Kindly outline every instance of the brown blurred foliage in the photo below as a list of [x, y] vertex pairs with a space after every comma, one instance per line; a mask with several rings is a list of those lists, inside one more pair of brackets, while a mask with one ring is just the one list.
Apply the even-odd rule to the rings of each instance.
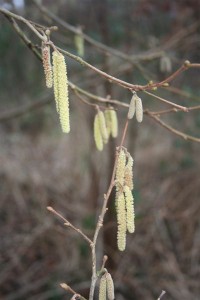
[[[59, 282], [66, 282], [86, 297], [90, 286], [91, 266], [90, 252], [85, 242], [74, 232], [66, 228], [53, 216], [46, 211], [46, 206], [51, 205], [63, 214], [74, 224], [92, 236], [99, 208], [103, 200], [103, 195], [107, 188], [113, 164], [115, 141], [111, 141], [102, 154], [97, 152], [94, 145], [92, 128], [93, 124], [94, 112], [92, 108], [81, 103], [71, 91], [70, 95], [71, 109], [71, 134], [66, 136], [61, 133], [55, 110], [52, 94], [45, 94], [45, 98], [52, 99], [52, 103], [14, 119], [10, 119], [1, 123], [0, 136], [0, 216], [0, 299], [9, 300], [43, 300], [70, 299], [70, 296], [60, 289]], [[200, 225], [199, 218], [200, 210], [199, 145], [176, 137], [146, 117], [140, 127], [133, 120], [126, 142], [127, 147], [134, 158], [136, 217], [136, 233], [129, 237], [127, 250], [121, 254], [116, 248], [116, 221], [113, 199], [110, 203], [110, 207], [98, 245], [98, 260], [100, 266], [103, 254], [107, 254], [109, 258], [107, 266], [114, 279], [117, 299], [157, 299], [163, 288], [167, 293], [164, 299], [198, 300], [200, 293], [199, 279], [200, 275]], [[131, 55], [161, 46], [174, 38], [175, 42], [165, 53], [171, 58], [173, 71], [186, 59], [196, 62], [200, 60], [199, 47], [200, 35], [199, 26], [190, 34], [179, 40], [179, 32], [187, 31], [188, 27], [200, 19], [199, 1], [131, 1], [85, 0], [53, 1], [47, 0], [42, 3], [61, 18], [75, 26], [81, 25], [86, 33], [95, 39]], [[24, 104], [33, 102], [43, 97], [46, 89], [41, 64], [19, 39], [5, 18], [1, 15], [0, 24], [1, 61], [0, 65], [1, 91], [1, 113], [5, 112]], [[126, 68], [127, 63], [113, 56], [106, 55], [86, 43], [85, 59], [105, 71], [130, 82], [145, 84], [147, 78], [160, 80], [168, 76], [160, 71], [160, 59], [142, 63], [142, 67], [146, 70], [143, 74], [134, 67]], [[114, 98], [128, 103], [131, 96], [127, 91], [107, 82], [89, 70], [84, 69], [69, 58], [68, 67], [70, 80], [87, 90], [101, 96], [110, 95]], [[175, 87], [181, 90], [184, 94], [173, 94], [166, 90], [161, 92], [161, 96], [183, 105], [199, 105], [199, 70], [191, 70], [178, 77], [173, 83]], [[199, 112], [186, 113], [166, 115], [163, 119], [183, 131], [199, 136], [200, 121]], [[7, 5], [27, 18], [43, 24], [55, 24], [41, 14], [31, 1], [24, 1], [25, 6], [17, 7], [15, 1], [0, 1], [1, 5]], [[74, 35], [59, 27], [59, 31], [54, 33], [52, 37], [56, 44], [76, 54]], [[141, 94], [145, 108], [160, 110], [164, 106], [145, 95]], [[127, 110], [119, 108], [118, 113], [121, 134]], [[22, 26], [35, 43], [40, 43], [26, 28]]]

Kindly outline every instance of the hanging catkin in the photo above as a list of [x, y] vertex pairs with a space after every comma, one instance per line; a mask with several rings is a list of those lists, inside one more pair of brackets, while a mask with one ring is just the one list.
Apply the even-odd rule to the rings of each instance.
[[130, 119], [132, 119], [135, 113], [136, 107], [136, 100], [137, 96], [136, 93], [134, 93], [131, 99], [129, 107], [128, 114], [127, 118]]
[[100, 127], [99, 113], [97, 113], [94, 120], [94, 138], [96, 146], [99, 151], [102, 151], [103, 149], [103, 140]]
[[141, 123], [143, 119], [143, 108], [142, 101], [137, 95], [135, 102], [136, 117], [137, 121]]
[[130, 189], [131, 191], [133, 188], [133, 159], [129, 153], [128, 156], [128, 160], [127, 164], [125, 168], [125, 177], [124, 175], [125, 186], [128, 186]]
[[133, 233], [135, 230], [135, 220], [134, 205], [134, 201], [132, 193], [129, 187], [127, 186], [125, 186], [124, 189], [126, 204], [126, 218], [127, 230], [131, 233]]
[[116, 138], [118, 134], [118, 121], [116, 111], [114, 109], [110, 109], [110, 120], [111, 120], [110, 122], [111, 126], [110, 128], [111, 132], [111, 136], [114, 138]]
[[116, 200], [117, 202], [117, 219], [118, 225], [117, 240], [118, 248], [120, 251], [124, 251], [126, 246], [126, 209], [124, 193], [122, 191], [122, 194], [121, 192]]
[[81, 28], [78, 28], [78, 32], [75, 34], [74, 39], [76, 49], [79, 56], [83, 57], [84, 55], [84, 40], [82, 35], [82, 31]]
[[106, 278], [105, 274], [101, 277], [100, 281], [99, 292], [99, 300], [106, 300], [107, 286]]
[[45, 46], [43, 47], [42, 48], [42, 56], [44, 72], [45, 75], [46, 85], [49, 89], [50, 88], [53, 86], [52, 69], [50, 53], [50, 48], [49, 46]]
[[124, 181], [125, 169], [126, 161], [126, 157], [125, 153], [123, 149], [121, 149], [118, 156], [116, 171], [116, 184], [117, 190], [123, 190]]
[[114, 285], [113, 280], [110, 273], [109, 274], [107, 271], [106, 276], [107, 292], [108, 300], [114, 300], [115, 297], [114, 292]]
[[108, 139], [110, 135], [114, 138], [116, 138], [118, 134], [118, 123], [116, 111], [111, 107], [108, 109], [106, 109], [104, 113], [105, 117], [107, 130], [108, 134]]
[[54, 86], [54, 92], [57, 110], [59, 114], [62, 131], [67, 133], [70, 131], [69, 112], [68, 86], [67, 71], [65, 60], [63, 55], [57, 51], [53, 51], [53, 66]]
[[101, 111], [98, 112], [99, 118], [100, 127], [102, 138], [103, 138], [103, 142], [106, 143], [108, 142], [108, 134], [106, 126], [106, 122], [105, 120], [104, 113]]
[[110, 110], [108, 109], [107, 108], [104, 112], [105, 119], [108, 136], [108, 140], [109, 139], [111, 132], [111, 125]]

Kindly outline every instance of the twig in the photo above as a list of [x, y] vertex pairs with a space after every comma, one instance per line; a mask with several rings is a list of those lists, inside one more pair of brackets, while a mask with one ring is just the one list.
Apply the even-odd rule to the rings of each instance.
[[[89, 300], [93, 300], [95, 287], [98, 276], [97, 275], [96, 256], [96, 246], [97, 240], [99, 233], [100, 230], [103, 225], [104, 218], [107, 210], [107, 206], [109, 198], [114, 186], [115, 186], [115, 177], [117, 164], [119, 152], [117, 147], [115, 158], [113, 170], [109, 187], [107, 192], [104, 196], [104, 200], [100, 215], [99, 216], [94, 235], [93, 240], [93, 244], [91, 248], [92, 256], [92, 274], [91, 285], [90, 289]], [[119, 149], [123, 146], [124, 141], [128, 126], [128, 120], [127, 120], [123, 131], [121, 140]]]
[[144, 91], [145, 93], [161, 101], [162, 102], [163, 102], [174, 107], [178, 108], [178, 109], [183, 111], [186, 112], [188, 111], [188, 108], [177, 104], [169, 101], [163, 98], [149, 92], [145, 91]]
[[166, 293], [167, 292], [163, 290], [157, 300], [161, 300], [161, 299]]
[[146, 114], [163, 127], [167, 129], [169, 131], [180, 137], [181, 137], [185, 140], [191, 140], [191, 141], [200, 143], [200, 138], [197, 138], [193, 136], [187, 134], [177, 130], [167, 124], [161, 120], [160, 119], [160, 118], [154, 115], [147, 111], [146, 110]]
[[74, 299], [76, 299], [76, 297], [77, 297], [82, 300], [86, 300], [84, 297], [79, 294], [76, 293], [70, 286], [65, 283], [61, 283], [60, 286], [65, 290], [73, 294], [74, 295]]
[[5, 16], [9, 16], [9, 17], [13, 18], [22, 22], [28, 26], [42, 41], [46, 42], [47, 40], [45, 36], [40, 34], [36, 29], [31, 23], [31, 22], [21, 16], [15, 14], [5, 9], [1, 8], [0, 7], [0, 12], [4, 14]]
[[88, 242], [90, 246], [92, 245], [92, 241], [79, 229], [77, 228], [73, 225], [65, 218], [59, 213], [54, 209], [52, 207], [48, 206], [47, 209], [48, 210], [60, 218], [64, 221], [64, 225], [68, 226], [69, 227], [70, 227], [77, 232]]

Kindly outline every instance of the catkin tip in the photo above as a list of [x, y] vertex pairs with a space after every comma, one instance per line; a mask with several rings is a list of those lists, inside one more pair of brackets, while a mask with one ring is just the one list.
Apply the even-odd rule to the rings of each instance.
[[106, 278], [107, 288], [107, 292], [108, 300], [114, 300], [115, 297], [114, 292], [114, 285], [113, 280], [110, 273], [106, 273]]
[[101, 277], [100, 281], [99, 292], [99, 300], [106, 300], [107, 286], [106, 278], [105, 274]]

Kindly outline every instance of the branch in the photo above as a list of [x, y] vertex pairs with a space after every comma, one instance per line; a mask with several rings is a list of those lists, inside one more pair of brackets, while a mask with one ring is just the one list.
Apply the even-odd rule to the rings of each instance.
[[60, 218], [64, 221], [64, 225], [68, 226], [69, 227], [70, 227], [77, 232], [88, 242], [90, 246], [92, 246], [92, 242], [81, 230], [77, 228], [73, 225], [59, 213], [51, 207], [49, 206], [48, 205], [47, 210], [51, 212]]
[[157, 300], [161, 300], [161, 299], [166, 293], [167, 292], [163, 290]]
[[34, 25], [31, 24], [31, 22], [21, 16], [15, 14], [5, 9], [1, 8], [0, 7], [0, 12], [6, 16], [9, 16], [7, 17], [13, 18], [22, 22], [28, 26], [42, 41], [46, 42], [47, 40], [45, 36], [40, 34], [36, 29]]
[[181, 111], [187, 112], [188, 110], [188, 108], [177, 104], [169, 101], [156, 95], [146, 91], [144, 91], [145, 93], [165, 103], [179, 109], [179, 110], [183, 110]]
[[91, 285], [90, 289], [89, 300], [93, 300], [94, 296], [94, 292], [96, 283], [98, 277], [96, 263], [96, 246], [97, 240], [100, 230], [103, 225], [104, 218], [107, 211], [107, 207], [108, 201], [114, 186], [115, 186], [115, 177], [117, 164], [119, 152], [118, 151], [123, 145], [126, 134], [128, 128], [128, 124], [129, 122], [127, 118], [124, 128], [121, 140], [120, 145], [121, 146], [116, 149], [115, 161], [114, 162], [113, 170], [109, 187], [107, 192], [104, 196], [104, 200], [100, 215], [99, 216], [94, 235], [93, 240], [93, 244], [91, 248], [92, 252], [92, 274]]
[[160, 118], [154, 115], [147, 111], [146, 110], [146, 114], [163, 127], [167, 129], [169, 131], [180, 137], [181, 137], [185, 140], [191, 140], [191, 141], [200, 143], [200, 138], [197, 138], [193, 136], [189, 135], [175, 129], [164, 122], [165, 121], [160, 120]]

